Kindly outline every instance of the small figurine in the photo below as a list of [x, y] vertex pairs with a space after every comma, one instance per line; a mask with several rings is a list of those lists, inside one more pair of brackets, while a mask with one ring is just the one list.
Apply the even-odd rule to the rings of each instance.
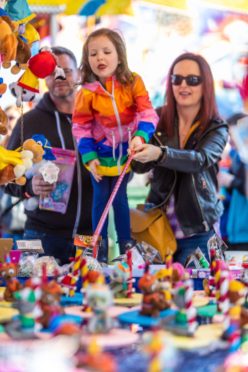
[[41, 323], [44, 328], [48, 328], [51, 320], [54, 316], [60, 315], [64, 313], [64, 311], [61, 305], [60, 304], [60, 299], [62, 294], [62, 290], [60, 286], [55, 280], [48, 282], [42, 284], [41, 287], [42, 294], [41, 295], [40, 302], [40, 306], [42, 313], [42, 315], [38, 318], [38, 322]]
[[113, 327], [113, 321], [110, 317], [108, 313], [109, 307], [112, 305], [113, 299], [112, 293], [110, 289], [107, 285], [94, 284], [87, 287], [86, 292], [87, 300], [88, 304], [92, 310], [93, 314], [89, 321], [87, 325], [87, 329], [89, 333], [93, 334], [102, 333], [108, 333]]
[[16, 301], [13, 306], [18, 309], [20, 313], [17, 318], [13, 318], [5, 327], [6, 332], [14, 339], [29, 339], [36, 338], [36, 332], [39, 328], [36, 319], [42, 315], [42, 313], [39, 304], [39, 300], [41, 296], [41, 292], [39, 288], [34, 290], [31, 288], [26, 287], [14, 293], [14, 297]]
[[113, 271], [111, 275], [110, 287], [113, 292], [114, 297], [117, 298], [123, 298], [128, 297], [129, 290], [128, 286], [131, 279], [132, 282], [132, 278], [130, 278], [130, 269], [129, 265], [125, 262], [120, 262], [116, 264], [115, 264], [113, 268]]
[[164, 308], [164, 304], [162, 300], [161, 295], [159, 292], [157, 282], [156, 276], [149, 273], [147, 268], [146, 271], [139, 281], [138, 284], [139, 289], [140, 289], [143, 294], [143, 298], [142, 307], [140, 313], [141, 315], [145, 315], [154, 317], [158, 317], [160, 313], [160, 311]]
[[230, 345], [230, 350], [235, 351], [239, 348], [241, 340], [241, 332], [242, 328], [248, 324], [248, 311], [243, 307], [245, 299], [245, 286], [240, 282], [236, 280], [231, 280], [229, 285], [228, 296], [230, 304], [226, 318], [226, 322], [224, 323], [225, 327], [223, 335], [223, 339], [228, 341]]
[[14, 263], [10, 262], [10, 258], [8, 256], [6, 260], [7, 261], [2, 264], [0, 264], [0, 277], [1, 277], [5, 280], [6, 286], [4, 292], [4, 300], [9, 302], [13, 302], [15, 300], [14, 295], [15, 292], [21, 289], [21, 287], [22, 287], [20, 283], [16, 278], [18, 270], [18, 265]]
[[196, 319], [196, 310], [193, 304], [193, 280], [186, 278], [183, 283], [177, 286], [174, 290], [173, 296], [173, 300], [178, 309], [173, 319], [165, 318], [163, 322], [165, 328], [177, 334], [182, 335], [189, 336], [193, 336], [198, 326]]
[[171, 307], [172, 299], [172, 287], [171, 283], [172, 269], [162, 268], [164, 269], [161, 269], [155, 274], [158, 282], [158, 286], [157, 287], [159, 292], [161, 296], [162, 302], [164, 306], [162, 310], [163, 310], [167, 309]]
[[148, 355], [149, 361], [149, 365], [147, 371], [150, 372], [168, 371], [172, 371], [176, 370], [177, 362], [178, 358], [177, 357], [177, 353], [175, 349], [168, 341], [163, 331], [159, 331], [155, 330], [156, 331], [148, 332], [144, 333], [142, 339], [142, 348], [144, 352]]
[[116, 362], [113, 356], [109, 353], [104, 352], [102, 351], [100, 346], [97, 344], [96, 340], [92, 340], [87, 349], [87, 352], [83, 353], [79, 353], [76, 357], [77, 363], [77, 368], [87, 368], [87, 370], [106, 372], [115, 372], [118, 370]]

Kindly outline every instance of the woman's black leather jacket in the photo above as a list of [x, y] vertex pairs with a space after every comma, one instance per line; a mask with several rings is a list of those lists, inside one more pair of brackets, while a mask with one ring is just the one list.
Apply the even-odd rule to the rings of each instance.
[[200, 134], [199, 129], [192, 133], [188, 140], [184, 149], [179, 149], [179, 142], [178, 127], [176, 127], [175, 134], [170, 140], [163, 131], [157, 130], [150, 142], [151, 143], [162, 148], [165, 154], [156, 162], [142, 163], [133, 161], [132, 166], [133, 170], [138, 173], [143, 173], [153, 169], [153, 174], [151, 182], [151, 188], [148, 196], [147, 201], [153, 203], [157, 206], [165, 206], [173, 192], [175, 199], [175, 210], [177, 218], [183, 231], [186, 236], [210, 230], [218, 220], [223, 210], [222, 203], [218, 198], [218, 186], [217, 181], [218, 163], [221, 158], [223, 150], [226, 144], [228, 136], [228, 128], [226, 123], [220, 119], [213, 119], [204, 133]]

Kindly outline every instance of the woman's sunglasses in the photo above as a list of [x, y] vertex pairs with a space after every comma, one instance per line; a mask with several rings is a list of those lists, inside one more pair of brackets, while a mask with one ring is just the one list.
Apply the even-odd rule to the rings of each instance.
[[171, 83], [178, 86], [182, 84], [183, 80], [185, 80], [187, 85], [190, 86], [197, 86], [201, 84], [202, 82], [202, 78], [201, 76], [193, 75], [181, 76], [183, 75], [172, 74], [171, 77]]

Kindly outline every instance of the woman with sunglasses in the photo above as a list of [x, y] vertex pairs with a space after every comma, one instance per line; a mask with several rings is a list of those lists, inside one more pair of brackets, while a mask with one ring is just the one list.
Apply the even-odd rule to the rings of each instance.
[[133, 169], [138, 173], [143, 173], [153, 169], [150, 190], [147, 201], [156, 207], [161, 207], [166, 212], [177, 241], [177, 250], [174, 256], [174, 260], [185, 264], [186, 259], [198, 246], [208, 258], [207, 242], [215, 233], [214, 226], [218, 222], [223, 210], [222, 204], [217, 195], [217, 180], [218, 164], [227, 140], [228, 134], [227, 124], [219, 117], [215, 100], [213, 77], [208, 63], [202, 56], [191, 53], [185, 53], [176, 58], [169, 71], [166, 92], [166, 104], [158, 110], [160, 119], [157, 129], [149, 144], [143, 144], [136, 147], [134, 156]]

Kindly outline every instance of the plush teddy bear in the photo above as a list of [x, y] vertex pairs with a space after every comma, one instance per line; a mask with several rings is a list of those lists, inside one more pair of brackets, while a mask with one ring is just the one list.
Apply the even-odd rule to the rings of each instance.
[[6, 114], [2, 109], [0, 106], [0, 134], [5, 135], [6, 135], [8, 131], [7, 128], [8, 118]]
[[23, 69], [25, 70], [27, 67], [27, 63], [31, 56], [31, 51], [29, 45], [19, 36], [17, 36], [18, 43], [16, 57], [15, 61], [16, 63], [15, 65], [11, 67], [11, 73], [13, 74], [17, 74]]
[[18, 41], [16, 36], [8, 23], [0, 17], [0, 53], [2, 61], [2, 63], [4, 67], [10, 63], [10, 61], [15, 60], [16, 56], [17, 48]]

